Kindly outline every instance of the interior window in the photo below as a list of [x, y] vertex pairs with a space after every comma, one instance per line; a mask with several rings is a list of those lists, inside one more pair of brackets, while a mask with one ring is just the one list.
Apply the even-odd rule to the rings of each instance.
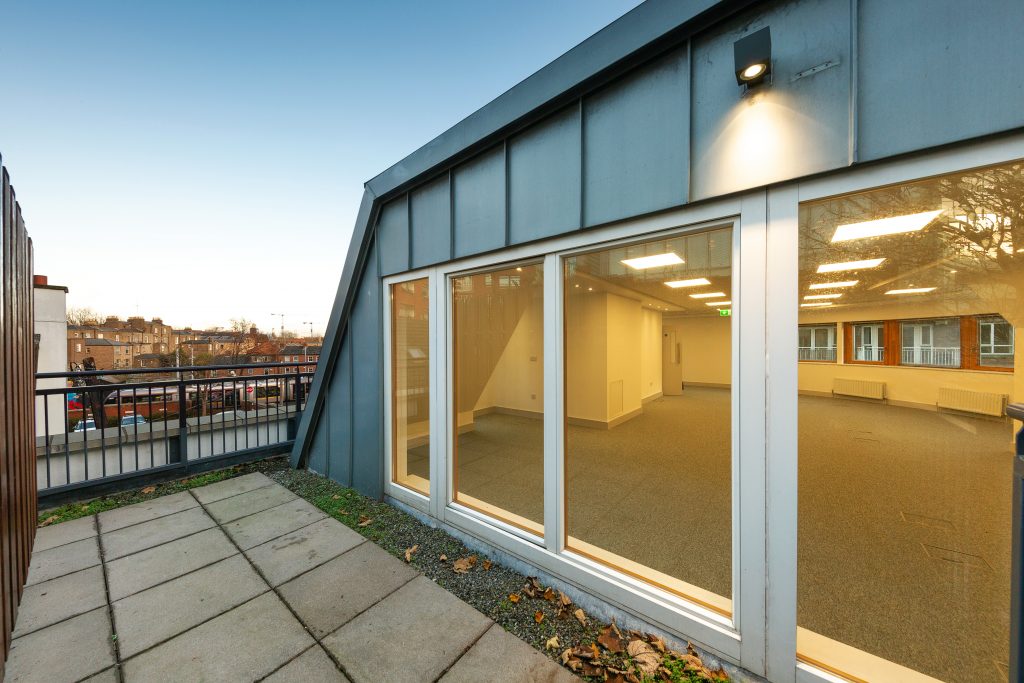
[[429, 454], [430, 430], [429, 363], [429, 278], [422, 278], [391, 286], [392, 387], [392, 480], [396, 483], [429, 496]]

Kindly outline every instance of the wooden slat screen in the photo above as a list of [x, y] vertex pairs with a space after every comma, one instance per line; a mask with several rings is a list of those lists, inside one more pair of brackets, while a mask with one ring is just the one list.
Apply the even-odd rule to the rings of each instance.
[[3, 660], [5, 664], [10, 649], [11, 635], [27, 573], [35, 534], [37, 507], [34, 447], [34, 382], [35, 366], [33, 333], [32, 248], [7, 170], [0, 164], [2, 187], [0, 198], [0, 242], [2, 254], [2, 275], [0, 279], [0, 330], [3, 334], [0, 338], [0, 618], [3, 630]]

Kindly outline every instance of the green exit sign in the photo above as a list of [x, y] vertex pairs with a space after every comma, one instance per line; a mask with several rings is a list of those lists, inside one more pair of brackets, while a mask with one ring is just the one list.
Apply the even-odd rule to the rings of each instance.
[[731, 309], [719, 309], [719, 315], [723, 317], [727, 317], [731, 316]]

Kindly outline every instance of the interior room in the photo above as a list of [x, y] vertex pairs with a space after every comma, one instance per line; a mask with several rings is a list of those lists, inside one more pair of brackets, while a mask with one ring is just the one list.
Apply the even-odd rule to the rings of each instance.
[[1020, 324], [1024, 209], [1024, 166], [1015, 163], [805, 204], [800, 213], [798, 652], [803, 659], [866, 679], [920, 680], [895, 664], [941, 680], [1005, 680], [1008, 654], [1013, 426], [1003, 413], [1006, 402], [1020, 396], [1014, 330]]

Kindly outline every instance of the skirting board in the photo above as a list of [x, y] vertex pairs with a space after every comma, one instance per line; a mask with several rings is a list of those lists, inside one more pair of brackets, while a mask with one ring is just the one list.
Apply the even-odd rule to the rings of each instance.
[[597, 429], [602, 429], [609, 430], [643, 413], [643, 408], [642, 406], [634, 410], [607, 421], [595, 420], [584, 418], [572, 417], [566, 418], [569, 425], [580, 426]]
[[704, 388], [731, 389], [731, 384], [727, 383], [715, 383], [697, 382], [683, 381], [683, 388], [684, 392], [687, 387]]

